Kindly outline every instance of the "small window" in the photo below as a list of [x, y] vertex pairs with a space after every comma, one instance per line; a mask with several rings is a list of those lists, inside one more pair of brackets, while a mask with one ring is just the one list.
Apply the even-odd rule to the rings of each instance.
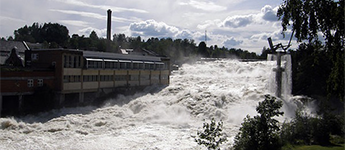
[[74, 81], [76, 82], [80, 82], [80, 76], [74, 76]]
[[33, 79], [28, 79], [27, 82], [27, 86], [29, 87], [33, 87], [34, 84]]
[[31, 56], [32, 61], [35, 61], [39, 59], [39, 55], [37, 53], [33, 53]]
[[122, 62], [120, 64], [120, 69], [126, 69], [126, 63]]
[[68, 68], [73, 68], [74, 61], [74, 57], [70, 55], [69, 58], [69, 64]]
[[115, 75], [115, 80], [118, 81], [126, 81], [127, 79], [127, 75]]
[[169, 76], [167, 75], [161, 75], [161, 79], [164, 80], [169, 79]]
[[75, 68], [78, 68], [79, 61], [77, 56], [74, 56], [74, 65], [71, 67]]
[[132, 66], [130, 62], [129, 62], [127, 63], [126, 64], [126, 68], [128, 69], [132, 69]]
[[64, 76], [64, 80], [63, 81], [64, 83], [68, 83], [69, 81], [69, 76]]
[[66, 54], [65, 56], [64, 54], [64, 68], [67, 68], [67, 62], [68, 64], [67, 58]]
[[44, 86], [43, 85], [43, 79], [38, 79], [37, 85], [40, 87]]
[[96, 75], [92, 75], [92, 81], [98, 81], [98, 76]]
[[142, 63], [139, 64], [139, 69], [144, 69], [144, 64]]

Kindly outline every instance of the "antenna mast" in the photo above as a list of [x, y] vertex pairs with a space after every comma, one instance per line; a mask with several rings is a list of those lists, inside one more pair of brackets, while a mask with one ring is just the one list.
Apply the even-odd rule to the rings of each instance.
[[207, 44], [207, 30], [205, 30], [205, 44]]

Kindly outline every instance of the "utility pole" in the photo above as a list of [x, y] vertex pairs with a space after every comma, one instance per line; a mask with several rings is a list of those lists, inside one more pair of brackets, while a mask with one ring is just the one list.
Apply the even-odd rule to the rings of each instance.
[[[275, 68], [272, 70], [276, 72], [276, 76], [275, 78], [277, 86], [276, 94], [275, 92], [276, 97], [282, 98], [282, 72], [286, 71], [282, 68], [281, 63], [281, 58], [286, 52], [286, 51], [290, 46], [291, 38], [289, 43], [285, 48], [281, 43], [277, 45], [273, 45], [273, 43], [271, 37], [269, 37], [268, 40], [269, 45], [271, 49], [271, 52], [277, 56], [277, 68]], [[277, 51], [278, 48], [281, 48], [285, 51]]]
[[277, 87], [276, 96], [280, 98], [281, 98], [282, 90], [282, 72], [286, 71], [284, 70], [285, 69], [281, 67], [281, 60], [282, 52], [278, 51], [277, 54], [277, 68], [274, 68], [274, 70], [276, 73], [276, 77]]
[[205, 30], [205, 43], [207, 46], [207, 30]]
[[[275, 68], [272, 70], [276, 72], [276, 82], [277, 86], [276, 95], [277, 97], [282, 98], [281, 96], [282, 92], [282, 72], [286, 71], [281, 66], [281, 59], [282, 55], [286, 54], [286, 50], [291, 46], [291, 42], [294, 32], [294, 30], [293, 29], [288, 45], [282, 45], [282, 43], [276, 44], [278, 45], [273, 45], [273, 43], [271, 37], [270, 37], [267, 39], [270, 47], [271, 48], [271, 52], [272, 54], [276, 54], [277, 58], [277, 68]], [[280, 47], [283, 51], [277, 51]]]

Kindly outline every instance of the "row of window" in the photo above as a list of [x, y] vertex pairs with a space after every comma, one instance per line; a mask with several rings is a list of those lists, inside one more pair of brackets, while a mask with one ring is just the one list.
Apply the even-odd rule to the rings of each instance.
[[64, 68], [80, 68], [82, 65], [81, 56], [75, 55], [64, 55]]
[[100, 58], [99, 60], [93, 59], [89, 59], [86, 64], [87, 68], [97, 69], [101, 68], [102, 69], [133, 69], [152, 70], [160, 70], [167, 69], [167, 66], [163, 63], [151, 62], [133, 61], [127, 61], [121, 60], [117, 61], [113, 61], [107, 60], [109, 61], [102, 61]]
[[[167, 69], [167, 65], [161, 62], [146, 62], [140, 61], [120, 60], [114, 60], [94, 59], [87, 59], [86, 62], [86, 68], [99, 69], [133, 69], [152, 70], [163, 70]], [[64, 60], [63, 62], [64, 68], [80, 68], [83, 66], [82, 63], [82, 56], [74, 55], [64, 55]]]
[[[131, 81], [139, 81], [139, 77], [141, 81], [147, 80], [159, 80], [159, 78], [163, 79], [167, 79], [170, 77], [167, 75], [145, 75], [140, 75], [142, 76], [136, 75], [114, 75], [99, 75], [101, 76], [95, 75], [87, 75], [83, 76], [83, 82], [89, 82], [108, 81], [114, 81], [112, 80], [119, 81], [127, 81], [128, 78]], [[73, 75], [67, 75], [63, 78], [64, 83], [77, 82], [81, 82], [81, 76]], [[42, 82], [43, 84], [43, 81]]]
[[64, 76], [63, 80], [65, 83], [70, 82], [80, 82], [81, 81], [81, 77], [76, 75], [70, 75], [68, 76]]
[[[27, 86], [30, 87], [34, 87], [34, 79], [28, 79], [27, 82]], [[43, 86], [43, 79], [37, 79], [37, 86], [39, 87]]]

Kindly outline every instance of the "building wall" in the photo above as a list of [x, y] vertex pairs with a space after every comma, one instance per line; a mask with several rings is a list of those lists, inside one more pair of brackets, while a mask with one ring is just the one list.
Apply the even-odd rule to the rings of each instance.
[[[1, 89], [0, 98], [14, 96], [19, 106], [23, 95], [28, 95], [32, 94], [36, 88], [46, 84], [54, 90], [56, 95], [55, 100], [60, 104], [67, 102], [69, 98], [73, 97], [79, 102], [83, 102], [85, 97], [84, 93], [96, 93], [102, 90], [113, 90], [118, 87], [141, 86], [147, 86], [155, 84], [169, 84], [170, 67], [169, 59], [162, 59], [162, 63], [158, 57], [152, 57], [148, 58], [141, 56], [134, 56], [135, 60], [129, 60], [132, 56], [112, 54], [111, 56], [120, 57], [112, 59], [109, 55], [106, 59], [100, 58], [85, 58], [83, 51], [73, 50], [56, 49], [54, 50], [31, 50], [25, 51], [25, 62], [26, 66], [16, 71], [10, 69], [7, 71], [1, 68]], [[100, 63], [94, 64], [93, 68], [88, 68], [87, 64], [88, 60], [101, 61]], [[109, 54], [101, 53], [100, 55], [105, 57]], [[11, 98], [7, 98], [6, 102], [11, 101]], [[0, 116], [2, 106], [0, 104]], [[121, 67], [121, 63], [125, 65]], [[107, 65], [105, 61], [109, 63]], [[145, 60], [140, 60], [142, 58]]]
[[150, 75], [151, 71], [147, 70], [143, 70], [141, 71], [140, 72], [140, 85], [142, 86], [146, 86], [150, 85]]
[[[55, 84], [55, 88], [53, 88], [57, 91], [62, 91], [64, 87], [65, 89], [64, 80], [64, 75], [75, 74], [77, 74], [76, 71], [80, 71], [83, 66], [84, 62], [83, 58], [82, 57], [82, 51], [74, 50], [52, 49], [54, 50], [48, 49], [50, 50], [34, 50], [26, 51], [26, 53], [30, 53], [27, 55], [32, 57], [31, 58], [27, 58], [25, 59], [30, 59], [31, 63], [30, 67], [36, 69], [38, 68], [43, 69], [41, 68], [48, 69], [54, 69], [55, 71], [55, 78], [56, 76]], [[65, 73], [66, 70], [66, 74]]]
[[139, 80], [140, 75], [140, 71], [136, 70], [129, 70], [128, 73], [129, 77], [128, 82], [129, 86], [139, 86], [140, 84], [139, 82], [140, 78]]
[[14, 95], [24, 94], [28, 94], [34, 92], [35, 88], [42, 86], [45, 84], [52, 88], [53, 87], [54, 87], [55, 80], [54, 73], [53, 71], [34, 71], [30, 70], [12, 71], [7, 71], [2, 68], [1, 72], [1, 76], [0, 81], [1, 79], [1, 95], [11, 95], [16, 94]]
[[160, 80], [161, 80], [161, 84], [166, 85], [168, 85], [170, 82], [170, 76], [169, 78], [170, 74], [170, 71], [168, 70], [163, 70], [165, 71], [161, 71]]
[[128, 74], [127, 70], [116, 70], [115, 73], [115, 87], [124, 87], [128, 85], [127, 78], [128, 78], [127, 75]]
[[158, 84], [160, 84], [160, 77], [161, 71], [151, 71], [151, 85]]
[[100, 88], [110, 88], [114, 87], [114, 70], [100, 70], [99, 75], [100, 73]]

